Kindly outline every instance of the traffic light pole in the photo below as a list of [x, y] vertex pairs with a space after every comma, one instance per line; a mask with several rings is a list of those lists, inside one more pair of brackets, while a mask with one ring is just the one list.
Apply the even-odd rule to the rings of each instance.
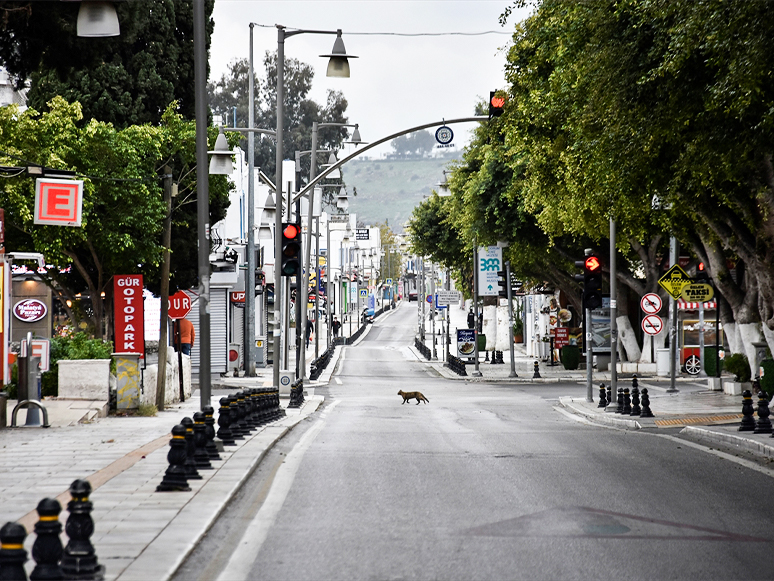
[[509, 376], [511, 378], [519, 377], [518, 376], [515, 371], [514, 335], [514, 331], [513, 327], [514, 323], [512, 296], [512, 289], [510, 267], [510, 261], [505, 262], [506, 271], [507, 297], [508, 302], [509, 332], [510, 371]]
[[616, 262], [616, 221], [611, 217], [610, 222], [610, 311], [611, 337], [611, 395], [617, 392], [617, 350], [618, 340], [617, 317], [617, 288], [616, 279], [617, 275]]
[[587, 389], [586, 402], [593, 402], [593, 386], [592, 382], [593, 374], [593, 350], [592, 343], [591, 320], [591, 309], [585, 308], [585, 333], [586, 361], [587, 374], [586, 375], [586, 385]]
[[474, 313], [475, 317], [474, 324], [474, 369], [472, 376], [481, 378], [482, 374], [479, 368], [478, 329], [479, 314], [478, 299], [478, 251], [477, 240], [474, 238], [473, 261], [473, 267]]

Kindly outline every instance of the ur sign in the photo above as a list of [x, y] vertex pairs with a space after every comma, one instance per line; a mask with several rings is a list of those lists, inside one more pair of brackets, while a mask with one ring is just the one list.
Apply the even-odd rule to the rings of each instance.
[[143, 291], [143, 275], [115, 275], [114, 280], [114, 301], [115, 353], [139, 353], [142, 359], [144, 355], [144, 314]]
[[34, 224], [72, 226], [81, 227], [83, 192], [83, 180], [67, 180], [44, 178], [37, 178], [36, 183], [36, 189], [34, 215]]

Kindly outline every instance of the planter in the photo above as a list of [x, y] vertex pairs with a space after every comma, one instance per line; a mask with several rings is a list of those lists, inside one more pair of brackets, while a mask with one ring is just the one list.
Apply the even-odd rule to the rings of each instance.
[[730, 395], [740, 395], [746, 390], [750, 390], [752, 393], [752, 386], [751, 382], [739, 382], [731, 380], [725, 379], [723, 382], [723, 393]]
[[519, 334], [514, 336], [514, 343], [520, 344], [523, 343], [523, 335], [521, 334]]
[[573, 370], [578, 369], [580, 361], [580, 349], [575, 345], [566, 345], [560, 349], [560, 359], [563, 366], [568, 370]]
[[82, 360], [58, 360], [58, 397], [62, 399], [73, 399], [109, 401], [110, 359], [87, 359]]

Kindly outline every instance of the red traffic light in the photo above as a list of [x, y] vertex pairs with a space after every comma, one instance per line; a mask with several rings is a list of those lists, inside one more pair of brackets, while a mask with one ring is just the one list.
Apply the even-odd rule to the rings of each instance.
[[497, 96], [493, 96], [491, 99], [491, 104], [493, 107], [500, 108], [504, 107], [505, 102], [505, 98], [503, 97]]
[[287, 224], [283, 231], [283, 236], [287, 239], [295, 239], [299, 232], [299, 227], [295, 224]]
[[599, 259], [595, 256], [590, 256], [585, 259], [585, 268], [590, 271], [594, 272], [600, 269], [601, 265]]

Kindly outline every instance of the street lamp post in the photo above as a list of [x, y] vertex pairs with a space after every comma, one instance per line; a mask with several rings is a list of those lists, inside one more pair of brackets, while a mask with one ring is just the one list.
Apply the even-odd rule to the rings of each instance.
[[[334, 34], [336, 38], [331, 55], [322, 55], [330, 58], [326, 75], [333, 77], [349, 77], [349, 71], [348, 58], [356, 58], [351, 55], [347, 55], [341, 37], [342, 31], [297, 30], [287, 31], [284, 26], [277, 25], [277, 84], [276, 97], [277, 101], [276, 140], [276, 179], [277, 197], [279, 201], [282, 186], [283, 137], [284, 127], [284, 49], [285, 39], [300, 34], [308, 33], [313, 34]], [[282, 300], [279, 276], [275, 276], [275, 320], [280, 321]], [[280, 260], [282, 250], [281, 243], [281, 236], [277, 235], [275, 239], [275, 271]], [[282, 348], [282, 339], [280, 329], [276, 329], [274, 335], [274, 353], [279, 353]], [[281, 232], [282, 214], [279, 204], [274, 228], [277, 233]], [[280, 366], [275, 364], [273, 371], [273, 382], [275, 386], [279, 386]], [[286, 209], [290, 213], [290, 206]]]

